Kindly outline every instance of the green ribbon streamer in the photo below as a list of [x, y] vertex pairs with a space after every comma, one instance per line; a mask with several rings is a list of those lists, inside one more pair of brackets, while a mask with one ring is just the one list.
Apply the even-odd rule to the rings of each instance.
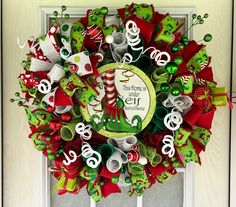
[[205, 146], [206, 146], [210, 139], [211, 133], [210, 131], [206, 129], [201, 127], [197, 127], [191, 135], [192, 138], [195, 139]]
[[102, 159], [102, 161], [105, 165], [107, 161], [113, 154], [114, 152], [114, 147], [112, 145], [108, 144], [104, 144], [100, 146], [99, 146], [97, 150], [101, 155]]
[[159, 106], [161, 107], [156, 107], [156, 110], [151, 122], [150, 123], [147, 127], [148, 128], [146, 128], [149, 133], [156, 133], [160, 131], [161, 130], [165, 130], [166, 128], [164, 122], [164, 117], [169, 113], [168, 109], [165, 108], [165, 107]]
[[99, 182], [95, 183], [95, 181], [98, 175], [98, 169], [94, 169], [87, 166], [85, 166], [80, 173], [80, 177], [81, 177], [87, 180], [88, 182], [87, 188], [88, 192], [89, 195], [97, 202], [101, 200], [102, 196], [101, 185], [102, 183]]
[[33, 125], [37, 127], [45, 125], [48, 125], [52, 119], [56, 118], [55, 117], [53, 114], [44, 110], [39, 109], [32, 112], [29, 108], [25, 108], [26, 113], [28, 118], [29, 124]]
[[158, 154], [155, 148], [148, 146], [139, 141], [138, 141], [137, 145], [139, 146], [140, 154], [147, 158], [151, 165], [154, 167], [161, 162], [162, 159], [161, 155]]

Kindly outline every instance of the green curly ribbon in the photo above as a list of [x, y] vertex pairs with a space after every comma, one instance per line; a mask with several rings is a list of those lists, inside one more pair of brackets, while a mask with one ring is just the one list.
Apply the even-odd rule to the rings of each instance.
[[72, 114], [73, 118], [74, 119], [78, 119], [79, 121], [83, 121], [83, 117], [80, 111], [80, 106], [78, 104], [74, 104], [72, 108], [71, 108], [69, 112]]
[[161, 130], [165, 130], [166, 128], [164, 122], [164, 117], [169, 113], [168, 109], [167, 109], [164, 107], [156, 107], [156, 110], [154, 115], [150, 123], [147, 127], [148, 128], [146, 128], [149, 133], [156, 133], [160, 131]]
[[139, 174], [143, 174], [144, 166], [139, 163], [135, 162], [137, 163], [134, 163], [128, 162], [128, 171], [132, 174], [134, 175]]
[[105, 165], [107, 161], [113, 154], [114, 152], [114, 147], [112, 145], [108, 144], [104, 144], [100, 146], [99, 146], [97, 150], [101, 155], [102, 159], [102, 161]]
[[169, 74], [164, 72], [166, 71], [165, 70], [162, 66], [161, 68], [155, 69], [152, 73], [151, 77], [151, 81], [153, 82], [155, 89], [156, 92], [158, 92], [162, 89], [160, 88], [162, 83], [164, 83], [168, 82], [169, 78]]
[[62, 126], [60, 130], [60, 134], [62, 139], [66, 141], [70, 141], [74, 138], [76, 134], [75, 127], [78, 122], [72, 122], [70, 123], [69, 123], [65, 125]]
[[161, 162], [162, 158], [161, 155], [158, 154], [155, 148], [148, 146], [139, 141], [138, 141], [137, 145], [139, 146], [139, 150], [140, 154], [147, 158], [151, 165], [154, 167]]

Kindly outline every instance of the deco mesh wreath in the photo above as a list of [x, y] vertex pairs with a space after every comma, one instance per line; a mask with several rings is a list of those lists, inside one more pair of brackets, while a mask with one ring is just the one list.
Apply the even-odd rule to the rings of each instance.
[[[18, 77], [23, 96], [19, 92], [15, 94], [18, 105], [24, 107], [27, 115], [31, 131], [29, 136], [32, 140], [36, 149], [42, 151], [45, 156], [54, 161], [54, 165], [50, 169], [52, 174], [58, 181], [56, 188], [59, 194], [70, 193], [78, 193], [82, 187], [86, 186], [88, 194], [96, 201], [113, 193], [120, 192], [120, 186], [126, 185], [130, 188], [129, 195], [141, 195], [145, 189], [149, 188], [156, 182], [163, 183], [176, 174], [176, 168], [185, 166], [190, 161], [200, 163], [199, 153], [205, 149], [211, 134], [210, 130], [216, 106], [225, 105], [228, 100], [224, 88], [217, 87], [213, 77], [212, 69], [209, 65], [211, 58], [207, 55], [205, 46], [187, 38], [185, 34], [181, 34], [179, 30], [182, 25], [168, 14], [161, 14], [154, 10], [153, 5], [141, 4], [131, 4], [117, 10], [117, 15], [108, 15], [108, 10], [105, 6], [100, 9], [88, 10], [87, 15], [74, 23], [66, 23], [69, 15], [64, 13], [66, 7], [62, 5], [62, 13], [60, 19], [56, 10], [54, 14], [53, 24], [46, 34], [34, 39], [28, 40], [29, 52], [26, 59], [22, 63], [24, 70]], [[198, 24], [203, 24], [208, 14], [203, 16], [194, 14], [191, 27]], [[206, 42], [211, 41], [212, 36], [208, 34], [202, 39]]]

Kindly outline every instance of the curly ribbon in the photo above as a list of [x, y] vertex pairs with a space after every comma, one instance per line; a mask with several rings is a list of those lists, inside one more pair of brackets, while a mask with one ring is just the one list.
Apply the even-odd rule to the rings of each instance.
[[144, 168], [144, 166], [139, 163], [135, 162], [137, 163], [134, 163], [128, 162], [128, 171], [132, 174], [134, 175], [139, 174], [143, 174]]
[[137, 138], [134, 136], [127, 136], [129, 137], [117, 138], [110, 138], [107, 140], [108, 144], [112, 145], [116, 147], [125, 152], [127, 152], [131, 150], [132, 146], [134, 146], [137, 142]]
[[120, 32], [116, 32], [111, 35], [113, 36], [111, 36], [113, 40], [111, 44], [110, 43], [110, 48], [113, 59], [117, 62], [121, 62], [122, 59], [124, 55], [127, 51], [128, 46], [125, 36], [126, 35]]
[[82, 151], [81, 155], [86, 159], [86, 163], [89, 167], [93, 168], [97, 168], [101, 162], [102, 161], [102, 157], [101, 157], [100, 153], [96, 152], [98, 151], [93, 150], [91, 146], [86, 142], [83, 142], [82, 145], [81, 149]]
[[162, 159], [161, 155], [158, 154], [155, 148], [149, 146], [139, 141], [138, 142], [137, 144], [139, 147], [140, 154], [147, 158], [151, 165], [154, 167], [159, 164], [162, 160]]
[[169, 155], [167, 156], [171, 158], [173, 157], [175, 153], [174, 140], [173, 136], [171, 135], [165, 135], [162, 141], [164, 145], [162, 148], [162, 153], [165, 155]]
[[147, 131], [154, 134], [160, 131], [161, 130], [165, 130], [166, 128], [165, 123], [164, 125], [164, 120], [165, 116], [169, 113], [168, 109], [167, 109], [164, 107], [156, 107], [156, 109], [153, 117], [150, 123], [147, 127]]
[[127, 155], [120, 150], [116, 149], [112, 156], [107, 160], [106, 165], [107, 168], [110, 172], [115, 173], [119, 171], [123, 163], [124, 164], [128, 162]]
[[100, 146], [99, 146], [97, 150], [101, 155], [102, 159], [102, 161], [105, 165], [107, 161], [111, 156], [112, 156], [115, 150], [113, 146], [109, 144], [104, 144]]
[[167, 99], [162, 102], [162, 105], [168, 108], [170, 108], [174, 107], [178, 109], [178, 110], [182, 112], [187, 109], [188, 109], [192, 106], [193, 102], [191, 98], [187, 96], [177, 95], [179, 96], [174, 96], [171, 94], [169, 94]]
[[60, 134], [62, 139], [66, 141], [70, 141], [75, 137], [76, 133], [76, 132], [75, 128], [77, 123], [75, 122], [71, 122], [67, 124], [62, 126], [60, 130]]
[[158, 92], [162, 89], [160, 88], [162, 83], [164, 83], [168, 82], [169, 78], [169, 74], [164, 72], [166, 71], [165, 70], [162, 66], [161, 68], [155, 69], [152, 73], [150, 79], [151, 77], [152, 82], [153, 82], [155, 87], [155, 91]]
[[174, 107], [171, 112], [166, 115], [164, 119], [164, 123], [167, 128], [172, 131], [175, 131], [179, 128], [183, 121], [183, 119], [179, 111], [176, 111]]

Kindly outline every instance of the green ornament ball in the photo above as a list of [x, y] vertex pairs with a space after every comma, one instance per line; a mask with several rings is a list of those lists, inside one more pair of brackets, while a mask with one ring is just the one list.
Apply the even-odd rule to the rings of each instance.
[[183, 61], [181, 57], [176, 57], [175, 56], [174, 61], [177, 65], [181, 65]]
[[179, 49], [177, 45], [175, 45], [171, 47], [171, 51], [173, 52], [177, 52]]
[[69, 14], [65, 14], [64, 18], [67, 19], [71, 18], [70, 17], [70, 15]]
[[204, 20], [202, 19], [198, 22], [201, 24], [205, 23], [204, 22]]
[[196, 19], [197, 18], [197, 14], [193, 14], [192, 17], [192, 19]]
[[209, 14], [207, 12], [205, 15], [204, 13], [204, 18], [208, 18], [209, 16]]
[[171, 94], [174, 96], [178, 96], [181, 92], [182, 91], [178, 88], [174, 88], [171, 90]]
[[54, 160], [55, 159], [55, 155], [51, 154], [49, 154], [48, 157], [49, 160]]
[[201, 20], [202, 19], [201, 15], [198, 15], [197, 18], [197, 20]]
[[10, 101], [11, 102], [13, 103], [15, 100], [11, 98]]
[[62, 5], [61, 8], [62, 11], [64, 11], [68, 8], [64, 5]]
[[166, 72], [169, 74], [173, 74], [177, 72], [178, 70], [178, 65], [174, 62], [168, 62], [165, 67]]
[[213, 38], [211, 34], [206, 34], [204, 37], [204, 41], [206, 42], [210, 42], [212, 39]]
[[126, 177], [125, 179], [125, 183], [129, 184], [130, 182], [131, 184], [131, 180], [130, 177]]
[[15, 94], [16, 97], [19, 97], [20, 95], [19, 91], [18, 93], [17, 91]]
[[18, 106], [22, 106], [23, 104], [23, 102], [22, 101], [18, 101]]
[[106, 7], [102, 7], [101, 9], [101, 13], [104, 15], [108, 14], [108, 8]]
[[119, 177], [115, 176], [113, 176], [111, 180], [113, 182], [111, 183], [117, 184], [119, 181]]
[[184, 45], [182, 44], [180, 44], [179, 47], [180, 50], [183, 50], [184, 49]]
[[53, 14], [56, 18], [58, 16], [58, 12], [56, 11], [54, 11]]
[[162, 83], [160, 87], [161, 91], [165, 93], [165, 92], [169, 92], [170, 88], [170, 85], [166, 82], [167, 83]]
[[52, 24], [55, 24], [57, 21], [54, 17], [52, 20]]

